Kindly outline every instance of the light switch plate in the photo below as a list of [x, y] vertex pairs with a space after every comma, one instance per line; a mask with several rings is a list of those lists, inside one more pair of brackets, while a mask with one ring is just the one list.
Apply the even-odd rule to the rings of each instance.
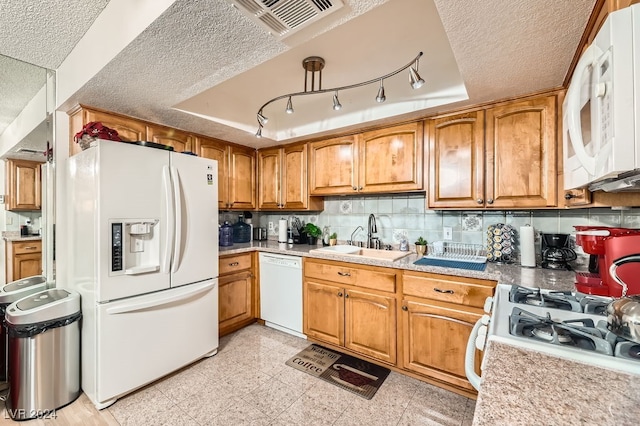
[[446, 240], [452, 240], [452, 227], [443, 227], [443, 239]]
[[4, 204], [5, 202], [5, 195], [0, 195], [0, 204]]

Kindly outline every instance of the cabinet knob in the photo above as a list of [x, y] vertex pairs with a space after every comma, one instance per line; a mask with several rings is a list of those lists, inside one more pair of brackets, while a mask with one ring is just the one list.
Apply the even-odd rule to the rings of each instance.
[[337, 295], [338, 297], [342, 297], [343, 295], [343, 293], [342, 292], [338, 292]]
[[483, 204], [484, 200], [481, 198], [479, 198], [476, 200], [477, 204]]
[[488, 204], [493, 204], [494, 202], [495, 201], [491, 198], [490, 197], [487, 201]]
[[402, 310], [404, 311], [408, 311], [408, 307], [406, 306], [402, 306]]
[[355, 186], [352, 187], [353, 190], [357, 190], [357, 187]]
[[349, 294], [345, 292], [345, 293], [344, 297], [347, 298], [349, 298]]
[[363, 190], [363, 187], [361, 186], [357, 189], [362, 190]]

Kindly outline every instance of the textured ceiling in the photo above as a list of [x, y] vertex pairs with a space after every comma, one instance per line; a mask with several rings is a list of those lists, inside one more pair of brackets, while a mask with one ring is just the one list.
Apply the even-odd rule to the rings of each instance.
[[[272, 96], [242, 84], [242, 79], [262, 74], [261, 89], [291, 83], [284, 93], [301, 90], [303, 74], [298, 61], [307, 56], [319, 54], [328, 61], [323, 77], [349, 77], [348, 83], [382, 75], [402, 65], [416, 55], [415, 46], [424, 45], [425, 56], [420, 63], [420, 72], [427, 81], [425, 96], [443, 96], [432, 91], [428, 61], [435, 60], [431, 67], [451, 66], [437, 61], [442, 55], [427, 56], [434, 43], [425, 35], [415, 36], [415, 21], [424, 18], [423, 26], [428, 26], [432, 17], [424, 16], [424, 7], [436, 9], [440, 19], [441, 37], [448, 41], [451, 56], [470, 98], [447, 106], [430, 106], [416, 102], [413, 110], [392, 118], [377, 117], [368, 110], [362, 111], [361, 122], [378, 122], [417, 117], [431, 112], [553, 88], [561, 85], [596, 0], [419, 0], [345, 0], [346, 7], [289, 38], [279, 41], [223, 0], [177, 0], [166, 11], [90, 81], [63, 105], [63, 109], [82, 103], [256, 147], [276, 143], [267, 139], [257, 139], [246, 129], [245, 121], [255, 123], [255, 113], [258, 107]], [[87, 28], [70, 33], [65, 29], [71, 20], [85, 24], [94, 18], [76, 16], [83, 11], [99, 12], [107, 1], [50, 1], [40, 10], [41, 1], [31, 0], [12, 2], [0, 0], [0, 52], [54, 68], [74, 45]], [[242, 118], [229, 118], [222, 124], [176, 110], [176, 106], [204, 92], [212, 93], [202, 104], [237, 105]], [[282, 66], [277, 74], [268, 71], [279, 60], [295, 62], [294, 66]], [[329, 59], [349, 57], [358, 62], [329, 66]], [[383, 44], [360, 27], [364, 21], [376, 35], [383, 34]], [[20, 35], [19, 47], [6, 45]], [[363, 70], [361, 78], [344, 71]], [[61, 29], [48, 21], [66, 21]], [[361, 96], [370, 97], [375, 95], [362, 90]], [[325, 132], [333, 131], [331, 125], [326, 123]], [[324, 120], [324, 112], [318, 112], [319, 121]], [[365, 60], [355, 52], [368, 54]], [[386, 98], [392, 99], [391, 85]], [[36, 31], [35, 41], [31, 35], [29, 31]]]

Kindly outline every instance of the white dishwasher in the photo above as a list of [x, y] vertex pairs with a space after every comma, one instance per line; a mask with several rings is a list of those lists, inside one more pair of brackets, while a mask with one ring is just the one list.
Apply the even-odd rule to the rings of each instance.
[[303, 320], [302, 307], [303, 303], [302, 290], [302, 258], [298, 256], [283, 255], [268, 253], [259, 253], [260, 283], [260, 303], [261, 317], [268, 326], [296, 336], [306, 338], [303, 332]]

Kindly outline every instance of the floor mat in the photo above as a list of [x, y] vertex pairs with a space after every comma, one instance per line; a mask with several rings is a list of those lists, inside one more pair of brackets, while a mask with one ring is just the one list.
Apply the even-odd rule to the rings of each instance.
[[314, 343], [285, 362], [289, 366], [307, 373], [367, 399], [371, 399], [375, 394], [390, 372], [389, 369], [368, 362], [336, 351], [330, 350]]

